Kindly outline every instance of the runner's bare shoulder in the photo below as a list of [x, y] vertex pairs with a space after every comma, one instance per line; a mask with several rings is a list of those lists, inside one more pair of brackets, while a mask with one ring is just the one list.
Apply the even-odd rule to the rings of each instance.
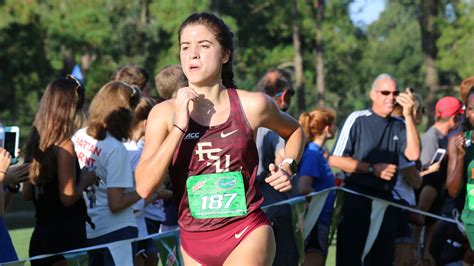
[[172, 126], [174, 116], [175, 108], [175, 99], [171, 99], [164, 101], [154, 106], [149, 115], [147, 124], [151, 123], [161, 125], [161, 126], [166, 125], [167, 128]]
[[264, 111], [271, 100], [272, 99], [268, 96], [260, 92], [251, 92], [243, 90], [237, 90], [241, 103], [245, 111], [248, 112], [248, 110], [250, 110], [254, 113], [260, 113]]

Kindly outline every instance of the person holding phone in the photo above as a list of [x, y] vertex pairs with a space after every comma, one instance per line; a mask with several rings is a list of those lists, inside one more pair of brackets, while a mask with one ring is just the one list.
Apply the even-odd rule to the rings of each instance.
[[442, 265], [454, 262], [464, 262], [470, 264], [474, 264], [474, 254], [472, 250], [474, 245], [472, 236], [474, 221], [471, 217], [474, 217], [472, 209], [472, 194], [469, 196], [473, 182], [474, 154], [473, 136], [474, 122], [474, 76], [464, 78], [460, 86], [460, 94], [465, 106], [465, 120], [463, 124], [462, 131], [458, 131], [449, 138], [447, 151], [448, 153], [448, 160], [446, 186], [448, 193], [443, 208], [443, 216], [452, 217], [453, 209], [462, 212], [461, 219], [466, 229], [465, 232], [460, 232], [456, 224], [441, 221], [438, 225], [433, 236], [434, 241], [430, 248], [431, 253], [438, 264]]
[[[443, 160], [438, 163], [432, 161], [438, 149], [442, 149], [446, 150], [448, 145], [448, 135], [457, 128], [464, 112], [462, 102], [457, 98], [450, 96], [446, 96], [437, 101], [435, 108], [435, 123], [422, 135], [421, 140], [422, 150], [420, 159], [422, 167], [423, 182], [419, 194], [417, 208], [423, 211], [428, 211], [435, 214], [440, 214], [444, 200], [444, 196], [443, 189], [446, 178], [447, 160]], [[436, 220], [422, 216], [421, 223], [425, 224], [424, 245], [421, 256], [423, 260], [433, 262], [432, 256], [429, 251]], [[417, 226], [414, 230], [415, 241], [413, 246], [413, 250], [417, 250], [420, 243], [420, 237], [421, 227]]]
[[11, 156], [8, 151], [0, 147], [0, 241], [1, 245], [0, 252], [0, 263], [2, 263], [19, 260], [18, 258], [7, 229], [3, 218], [5, 207], [5, 201], [4, 188], [3, 184], [5, 179], [7, 175], [7, 170], [11, 162]]

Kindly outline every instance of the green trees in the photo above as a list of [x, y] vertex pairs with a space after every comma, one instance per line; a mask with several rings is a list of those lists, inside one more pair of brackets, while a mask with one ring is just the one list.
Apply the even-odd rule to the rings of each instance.
[[[154, 75], [162, 66], [178, 63], [177, 30], [184, 18], [193, 12], [212, 10], [219, 13], [231, 27], [236, 36], [235, 73], [237, 84], [243, 89], [254, 90], [255, 84], [267, 69], [273, 67], [284, 67], [293, 72], [299, 94], [293, 101], [290, 111], [296, 117], [302, 110], [314, 108], [320, 100], [338, 110], [338, 115], [342, 118], [353, 110], [368, 107], [369, 101], [367, 95], [371, 80], [380, 72], [390, 72], [398, 78], [402, 87], [412, 86], [425, 97], [448, 93], [455, 94], [452, 90], [463, 77], [474, 74], [474, 65], [470, 62], [474, 49], [474, 2], [467, 0], [434, 0], [386, 1], [386, 8], [376, 22], [368, 26], [358, 27], [350, 20], [349, 11], [350, 0], [245, 0], [241, 1], [197, 0], [144, 0], [136, 1], [116, 0], [42, 0], [19, 1], [7, 0], [0, 3], [0, 114], [7, 124], [19, 124], [25, 134], [34, 116], [39, 98], [47, 83], [57, 76], [69, 73], [75, 64], [81, 65], [86, 77], [87, 98], [91, 98], [100, 87], [109, 80], [111, 72], [121, 65], [130, 63], [144, 66]], [[421, 19], [425, 3], [435, 3], [438, 12], [434, 12], [434, 47], [433, 60], [439, 83], [437, 94], [427, 91], [426, 70]], [[323, 58], [321, 67], [316, 68], [315, 57]], [[319, 96], [316, 89], [320, 85]]]
[[442, 26], [443, 29], [437, 43], [439, 52], [438, 57], [438, 63], [440, 70], [444, 72], [449, 83], [452, 84], [458, 85], [461, 79], [470, 76], [474, 75], [474, 64], [471, 56], [474, 54], [474, 2], [467, 0], [462, 1], [453, 1], [448, 7], [447, 17]]

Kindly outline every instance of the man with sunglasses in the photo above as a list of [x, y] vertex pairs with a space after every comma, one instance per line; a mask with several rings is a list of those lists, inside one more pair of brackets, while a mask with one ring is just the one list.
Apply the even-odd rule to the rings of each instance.
[[[257, 172], [257, 185], [264, 198], [263, 206], [285, 200], [296, 195], [296, 191], [293, 189], [289, 192], [281, 192], [277, 191], [263, 180], [271, 174], [268, 168], [269, 163], [273, 163], [277, 166], [281, 164], [284, 157], [284, 152], [285, 140], [276, 133], [266, 128], [259, 128], [256, 137], [256, 144], [259, 156], [259, 164]], [[298, 254], [293, 232], [291, 218], [291, 208], [287, 205], [268, 208], [265, 212], [272, 225], [276, 243], [276, 254], [273, 265], [298, 265]], [[264, 93], [273, 98], [275, 102], [281, 111], [285, 111], [290, 107], [291, 98], [294, 93], [292, 86], [291, 76], [286, 70], [280, 69], [270, 69], [260, 80], [257, 85], [258, 91]], [[293, 188], [297, 187], [295, 182]], [[293, 172], [295, 174], [296, 168]]]
[[[388, 200], [392, 200], [392, 190], [396, 183], [397, 170], [400, 155], [411, 161], [419, 160], [420, 153], [420, 142], [413, 116], [413, 94], [409, 91], [400, 94], [395, 78], [388, 74], [381, 74], [374, 80], [370, 91], [371, 109], [353, 112], [346, 120], [341, 128], [329, 161], [330, 165], [340, 169], [348, 174], [345, 180], [345, 187], [360, 193]], [[396, 211], [393, 207], [389, 206], [383, 211], [372, 213], [377, 203], [368, 198], [349, 193], [344, 193], [344, 200], [337, 232], [337, 244], [336, 265], [392, 265], [394, 258], [394, 250], [397, 225]], [[362, 259], [369, 232], [372, 217], [382, 219], [380, 228], [369, 251], [362, 263]], [[404, 121], [390, 116], [396, 104], [400, 104], [403, 108]]]

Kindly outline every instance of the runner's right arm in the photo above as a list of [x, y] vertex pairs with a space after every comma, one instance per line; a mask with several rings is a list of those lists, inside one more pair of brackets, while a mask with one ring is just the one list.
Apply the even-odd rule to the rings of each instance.
[[188, 103], [199, 96], [190, 87], [179, 89], [177, 98], [159, 104], [153, 108], [148, 117], [145, 135], [145, 144], [143, 152], [135, 172], [136, 184], [136, 192], [143, 198], [149, 197], [153, 192], [157, 190], [166, 179], [168, 168], [172, 160], [175, 151], [185, 134], [180, 130], [187, 131], [189, 119]]
[[148, 198], [165, 180], [167, 170], [171, 162], [174, 152], [184, 135], [180, 130], [173, 126], [172, 122], [173, 112], [169, 102], [164, 102], [154, 107], [150, 113], [147, 122], [145, 137], [145, 146], [139, 162], [135, 171], [136, 185], [136, 192], [143, 198]]

